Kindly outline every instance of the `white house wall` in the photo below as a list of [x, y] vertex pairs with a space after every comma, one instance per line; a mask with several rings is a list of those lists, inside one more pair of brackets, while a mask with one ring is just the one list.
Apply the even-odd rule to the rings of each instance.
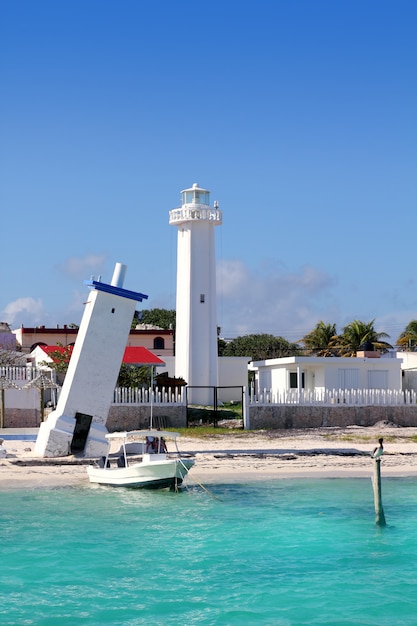
[[417, 370], [417, 352], [397, 352], [396, 357], [401, 360], [401, 366], [403, 370]]
[[326, 387], [325, 378], [325, 371], [326, 373], [325, 367], [321, 366], [314, 369], [310, 376], [311, 382], [311, 388], [312, 390], [316, 389], [320, 391], [324, 391]]
[[[344, 388], [353, 388], [356, 384], [358, 389], [376, 388], [375, 384], [382, 384], [381, 388], [386, 388], [392, 390], [402, 389], [401, 363], [399, 359], [367, 358], [338, 358], [290, 357], [282, 359], [274, 359], [253, 363], [250, 368], [255, 370], [259, 392], [266, 388], [275, 391], [284, 391], [290, 389], [290, 373], [304, 373], [305, 389], [320, 391]], [[340, 381], [346, 381], [345, 386]]]
[[402, 374], [402, 381], [403, 389], [406, 390], [413, 391], [417, 390], [417, 352], [397, 352], [396, 357], [401, 360]]
[[266, 368], [263, 372], [262, 384], [260, 384], [260, 390], [272, 388], [286, 388], [287, 384], [287, 370], [279, 368], [274, 368], [269, 371]]
[[[40, 390], [36, 388], [23, 389], [23, 385], [21, 389], [13, 389], [15, 388], [6, 389], [4, 393], [5, 409], [40, 409]], [[44, 390], [44, 396], [45, 402], [47, 402], [52, 390]], [[26, 380], [24, 384], [28, 382]]]
[[[219, 387], [247, 387], [248, 383], [248, 363], [250, 359], [249, 357], [219, 357], [218, 360], [219, 382]], [[241, 388], [218, 389], [218, 399], [222, 402], [231, 402], [229, 401], [240, 402], [242, 399]]]
[[[359, 376], [355, 376], [354, 372], [358, 373], [359, 368], [363, 366], [363, 362], [360, 366], [355, 362], [350, 364], [350, 359], [343, 359], [343, 362], [332, 367], [328, 367], [324, 369], [324, 382], [325, 380], [324, 388], [327, 389], [350, 388], [355, 384], [355, 379], [357, 380], [358, 388], [362, 388], [365, 387], [359, 384]], [[341, 371], [345, 372], [345, 377], [341, 376]], [[346, 383], [342, 387], [343, 377]]]
[[[248, 367], [249, 357], [218, 357], [219, 386], [223, 387], [248, 386]], [[241, 401], [241, 391], [238, 389], [220, 389], [218, 392], [218, 399], [223, 402], [237, 401]], [[164, 357], [165, 365], [155, 368], [155, 374], [167, 372], [170, 377], [175, 377], [175, 357]]]
[[409, 371], [404, 371], [403, 374], [403, 388], [404, 390], [413, 391], [417, 390], [417, 371], [415, 370], [411, 370]]

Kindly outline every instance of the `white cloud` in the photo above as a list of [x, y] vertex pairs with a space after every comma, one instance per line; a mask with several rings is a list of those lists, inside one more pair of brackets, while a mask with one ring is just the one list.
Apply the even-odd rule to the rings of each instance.
[[6, 305], [6, 306], [0, 314], [3, 321], [7, 321], [12, 326], [17, 323], [20, 325], [35, 325], [38, 323], [42, 323], [45, 316], [45, 310], [41, 299], [35, 299], [31, 297], [23, 297], [15, 300]]
[[417, 318], [416, 310], [402, 307], [400, 302], [393, 302], [392, 311], [378, 315], [378, 306], [372, 298], [364, 299], [352, 289], [345, 298], [346, 292], [340, 294], [340, 287], [338, 279], [310, 265], [306, 265], [289, 272], [283, 264], [268, 260], [252, 270], [240, 260], [222, 260], [217, 265], [218, 322], [222, 337], [231, 338], [247, 334], [267, 333], [283, 337], [290, 341], [296, 341], [313, 329], [321, 319], [326, 323], [336, 323], [337, 331], [341, 332], [343, 327], [355, 319], [360, 319], [367, 323], [375, 318], [375, 327], [378, 332], [384, 331], [390, 335], [389, 342], [394, 343], [410, 321]]
[[103, 269], [106, 259], [106, 255], [97, 255], [91, 254], [84, 257], [70, 257], [63, 263], [58, 266], [58, 270], [62, 273], [72, 278], [87, 277], [92, 274], [97, 276]]
[[378, 332], [386, 332], [390, 337], [386, 340], [393, 345], [395, 345], [400, 335], [405, 329], [410, 322], [417, 319], [416, 311], [412, 309], [413, 310], [393, 311], [391, 313], [376, 317], [375, 322], [375, 327]]
[[270, 261], [253, 270], [239, 260], [219, 261], [217, 272], [217, 283], [219, 322], [222, 336], [229, 337], [255, 333], [268, 333], [282, 336], [293, 342], [311, 330], [320, 319], [331, 322], [338, 317], [338, 311], [332, 299], [331, 288], [337, 283], [333, 277], [309, 265], [301, 267], [298, 271], [287, 272], [282, 264]]

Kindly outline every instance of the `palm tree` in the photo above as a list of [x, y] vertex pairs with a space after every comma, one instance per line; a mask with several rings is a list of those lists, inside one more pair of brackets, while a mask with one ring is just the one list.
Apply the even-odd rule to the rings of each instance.
[[334, 347], [337, 348], [340, 356], [350, 357], [355, 356], [357, 352], [365, 342], [371, 343], [375, 349], [381, 352], [387, 352], [393, 345], [381, 340], [390, 336], [384, 332], [377, 333], [374, 327], [375, 320], [365, 323], [359, 320], [355, 320], [347, 325], [342, 330], [342, 334], [336, 337], [334, 343]]
[[333, 356], [334, 352], [332, 348], [332, 342], [336, 337], [336, 324], [324, 323], [323, 321], [319, 321], [313, 330], [298, 341], [303, 343], [307, 350], [308, 354], [313, 354], [317, 356], [328, 357]]
[[417, 345], [417, 320], [412, 320], [401, 334], [397, 340], [397, 345], [401, 346], [410, 351], [415, 349]]

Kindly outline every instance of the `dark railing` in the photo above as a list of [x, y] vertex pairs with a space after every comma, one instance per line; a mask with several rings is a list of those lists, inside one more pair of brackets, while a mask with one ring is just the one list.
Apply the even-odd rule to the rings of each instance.
[[[222, 407], [219, 408], [219, 390], [226, 389], [241, 389], [241, 401], [242, 409], [243, 411], [244, 397], [244, 387], [239, 385], [225, 386], [187, 386], [185, 388], [186, 417], [187, 421], [187, 428], [189, 424], [189, 418], [192, 410], [195, 412], [197, 410], [206, 418], [212, 418], [204, 421], [213, 422], [214, 427], [217, 427], [220, 412], [223, 411]], [[194, 405], [189, 400], [189, 390], [194, 389], [205, 389], [212, 390], [212, 396], [213, 402], [202, 407], [198, 404], [198, 409], [191, 409]], [[208, 409], [212, 406], [212, 410]]]

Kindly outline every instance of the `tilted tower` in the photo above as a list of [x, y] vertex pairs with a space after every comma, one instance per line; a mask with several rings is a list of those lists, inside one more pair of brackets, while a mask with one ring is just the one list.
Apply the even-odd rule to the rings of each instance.
[[37, 456], [48, 457], [66, 456], [70, 453], [88, 457], [99, 457], [106, 454], [108, 447], [106, 424], [131, 325], [137, 302], [147, 299], [147, 295], [124, 289], [123, 284], [127, 267], [117, 262], [110, 285], [93, 279], [84, 282], [91, 287], [63, 385], [56, 408], [40, 426], [34, 452]]

